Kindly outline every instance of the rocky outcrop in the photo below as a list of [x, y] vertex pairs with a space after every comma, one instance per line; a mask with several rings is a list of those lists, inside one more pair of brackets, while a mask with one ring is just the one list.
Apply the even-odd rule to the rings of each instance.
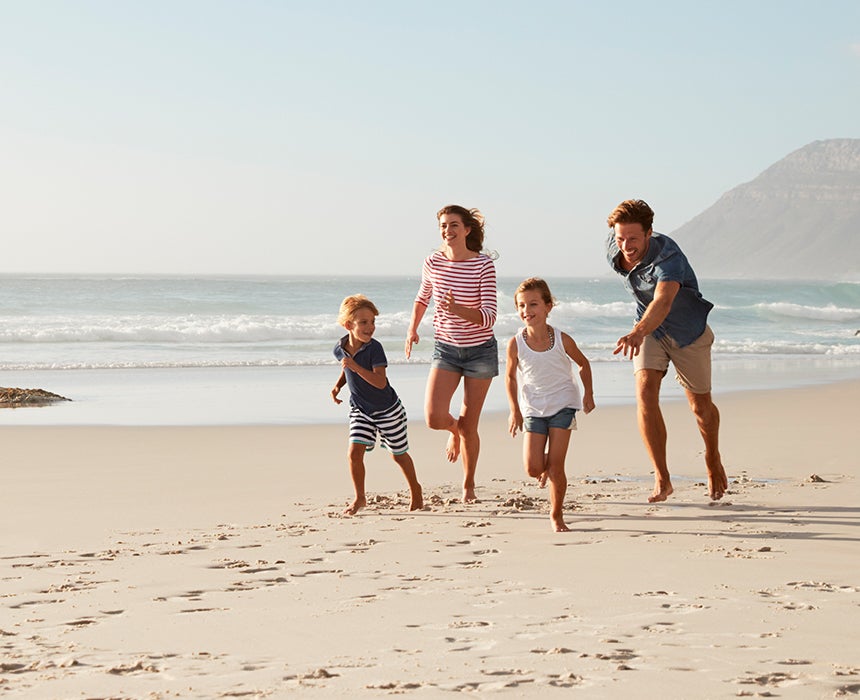
[[42, 406], [63, 401], [70, 401], [71, 399], [40, 389], [4, 388], [0, 388], [0, 407]]
[[728, 191], [712, 206], [670, 234], [681, 245], [700, 277], [725, 278], [860, 280], [860, 139], [831, 139], [812, 143], [790, 154], [770, 167], [755, 179]]

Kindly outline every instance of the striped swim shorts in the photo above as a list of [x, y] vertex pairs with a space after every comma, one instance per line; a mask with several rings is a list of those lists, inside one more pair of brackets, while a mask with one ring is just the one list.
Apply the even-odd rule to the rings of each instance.
[[369, 415], [351, 405], [349, 420], [349, 442], [367, 446], [368, 452], [374, 448], [378, 433], [382, 445], [393, 455], [399, 455], [408, 452], [407, 417], [405, 409], [399, 399], [396, 403], [389, 408]]

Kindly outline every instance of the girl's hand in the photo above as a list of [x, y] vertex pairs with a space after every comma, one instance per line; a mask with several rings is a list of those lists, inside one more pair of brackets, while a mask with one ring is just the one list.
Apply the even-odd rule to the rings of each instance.
[[583, 412], [586, 414], [590, 413], [595, 407], [595, 403], [592, 395], [589, 394], [583, 397]]
[[509, 432], [512, 437], [516, 437], [517, 431], [522, 432], [523, 424], [523, 419], [521, 414], [518, 410], [517, 412], [511, 412], [509, 416]]

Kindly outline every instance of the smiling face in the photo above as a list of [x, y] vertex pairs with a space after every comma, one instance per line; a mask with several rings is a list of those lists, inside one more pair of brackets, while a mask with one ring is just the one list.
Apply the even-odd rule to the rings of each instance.
[[621, 264], [622, 268], [629, 271], [642, 260], [647, 252], [649, 243], [652, 233], [650, 229], [646, 232], [641, 223], [616, 223], [614, 227], [615, 235], [615, 241], [621, 253]]
[[516, 306], [518, 314], [525, 325], [529, 328], [539, 328], [546, 325], [548, 314], [552, 308], [552, 304], [546, 302], [541, 292], [535, 289], [522, 291], [517, 293], [516, 298]]
[[354, 347], [358, 347], [368, 342], [372, 337], [375, 331], [375, 315], [371, 309], [365, 307], [358, 309], [344, 325], [350, 336], [350, 342]]
[[438, 220], [441, 237], [444, 244], [450, 248], [466, 248], [466, 239], [472, 229], [464, 225], [462, 218], [459, 214], [453, 213], [445, 213], [440, 216]]

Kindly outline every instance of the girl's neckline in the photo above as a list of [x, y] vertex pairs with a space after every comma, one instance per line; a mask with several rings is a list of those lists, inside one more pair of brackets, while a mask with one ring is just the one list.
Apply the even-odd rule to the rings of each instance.
[[527, 332], [527, 328], [523, 328], [522, 331], [523, 340], [528, 348], [535, 352], [547, 352], [553, 349], [555, 342], [555, 333], [553, 327], [547, 324], [548, 338], [548, 343], [547, 347], [539, 349], [532, 346], [529, 342], [529, 337]]

